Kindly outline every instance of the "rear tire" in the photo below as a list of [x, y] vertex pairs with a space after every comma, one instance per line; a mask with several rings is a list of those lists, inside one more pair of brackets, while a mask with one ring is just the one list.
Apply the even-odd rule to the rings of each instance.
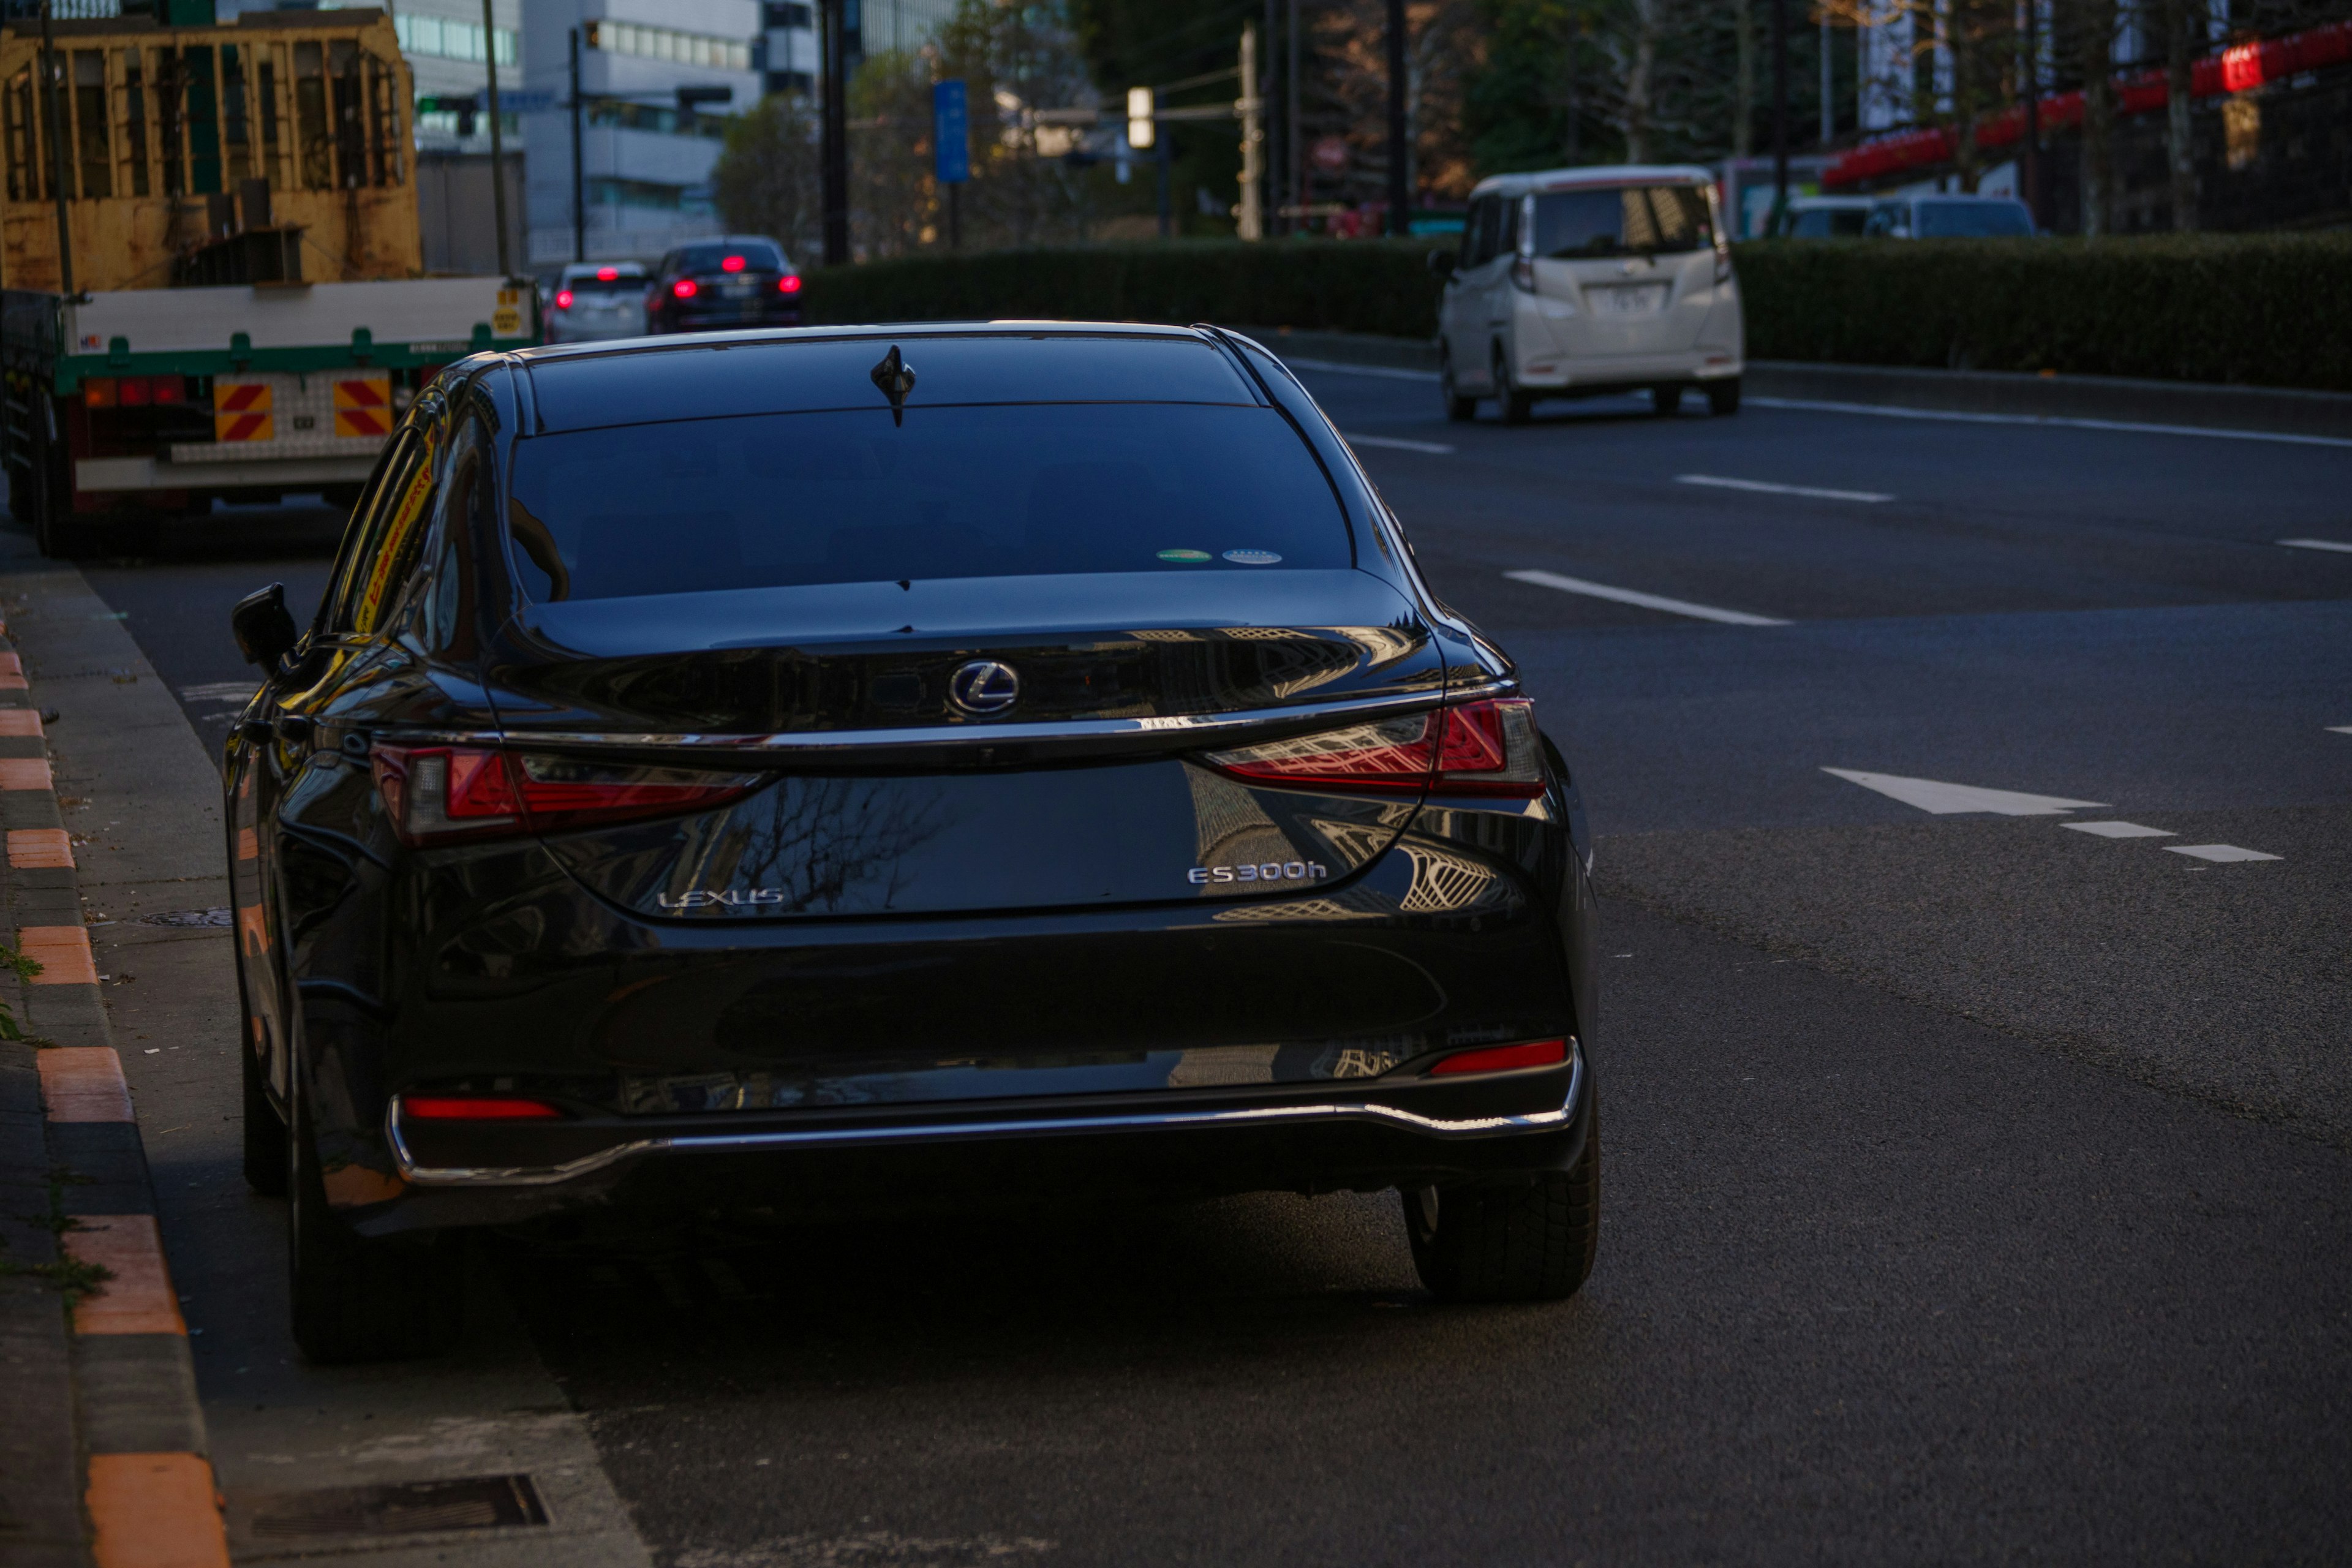
[[1534, 403], [1534, 395], [1513, 384], [1502, 348], [1498, 345], [1494, 349], [1491, 371], [1501, 422], [1509, 426], [1523, 426], [1530, 421]]
[[1678, 413], [1682, 400], [1683, 388], [1679, 385], [1660, 385], [1650, 388], [1654, 415], [1662, 417], [1669, 417]]
[[1737, 415], [1740, 405], [1740, 381], [1738, 376], [1708, 384], [1706, 389], [1711, 414], [1716, 416], [1727, 416]]
[[1427, 1288], [1443, 1301], [1476, 1302], [1556, 1300], [1573, 1295], [1590, 1275], [1596, 1255], [1600, 1214], [1600, 1130], [1596, 1103], [1580, 1158], [1569, 1171], [1540, 1173], [1525, 1185], [1458, 1185], [1406, 1191], [1402, 1194], [1406, 1225], [1417, 1271]]
[[309, 1361], [328, 1365], [404, 1360], [440, 1353], [454, 1346], [463, 1328], [463, 1233], [366, 1237], [351, 1229], [327, 1204], [323, 1178], [298, 1089], [290, 1098], [288, 1215], [292, 1336]]
[[1454, 423], [1468, 422], [1475, 418], [1476, 399], [1458, 393], [1450, 352], [1441, 349], [1440, 372], [1441, 398], [1446, 419]]

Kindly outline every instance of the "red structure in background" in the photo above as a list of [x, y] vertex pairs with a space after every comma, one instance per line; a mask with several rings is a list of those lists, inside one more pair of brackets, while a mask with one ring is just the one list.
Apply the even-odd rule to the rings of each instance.
[[[2197, 61], [2192, 70], [2192, 98], [2205, 98], [2237, 92], [2352, 59], [2352, 21], [2330, 24], [2274, 39], [2232, 47]], [[1822, 174], [1822, 187], [1830, 191], [1954, 161], [1958, 133], [1952, 127], [1896, 132], [1871, 140], [1836, 157]], [[2118, 113], [2139, 114], [2164, 109], [2169, 97], [2165, 72], [2159, 68], [2116, 78]], [[2017, 145], [2023, 137], [2024, 111], [2020, 105], [1978, 121], [1975, 140], [1980, 152]], [[2078, 90], [2043, 97], [2039, 102], [2040, 125], [2044, 134], [2080, 123], [2084, 96]]]

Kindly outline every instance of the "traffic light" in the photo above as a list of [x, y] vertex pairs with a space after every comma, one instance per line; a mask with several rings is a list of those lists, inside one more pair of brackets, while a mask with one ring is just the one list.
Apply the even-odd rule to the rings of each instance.
[[1135, 150], [1148, 150], [1154, 145], [1156, 136], [1154, 90], [1148, 87], [1135, 87], [1128, 90], [1128, 142]]

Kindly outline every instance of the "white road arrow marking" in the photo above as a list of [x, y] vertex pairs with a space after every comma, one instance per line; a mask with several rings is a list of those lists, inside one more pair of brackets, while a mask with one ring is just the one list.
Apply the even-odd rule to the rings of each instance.
[[1935, 815], [1985, 813], [2012, 816], [2062, 814], [2077, 808], [2104, 807], [2105, 804], [1902, 776], [1824, 767], [1824, 772]]
[[2352, 553], [2352, 542], [2335, 541], [2313, 538], [2281, 539], [2276, 542], [2280, 546], [2324, 552]]
[[1607, 585], [1546, 571], [1530, 569], [1507, 572], [1503, 575], [1511, 580], [1574, 594], [1722, 624], [1752, 626], [1775, 626], [1791, 624], [1783, 620]]

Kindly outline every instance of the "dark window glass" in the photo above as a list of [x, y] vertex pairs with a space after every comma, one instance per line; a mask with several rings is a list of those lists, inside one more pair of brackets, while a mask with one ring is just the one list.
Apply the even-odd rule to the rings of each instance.
[[1543, 193], [1537, 196], [1535, 254], [1556, 258], [1687, 252], [1713, 244], [1706, 193], [1690, 185], [1654, 185]]
[[835, 583], [1094, 573], [1345, 568], [1352, 563], [1349, 531], [1336, 497], [1312, 453], [1278, 412], [1263, 407], [1128, 405], [908, 408], [903, 427], [884, 408], [638, 426], [527, 439], [517, 444], [509, 524], [516, 569], [530, 597], [583, 599]]
[[1951, 200], [1926, 200], [1918, 204], [1916, 233], [1919, 237], [1981, 237], [2030, 236], [2033, 232], [2030, 216], [2021, 203], [1996, 200], [1966, 201]]
[[600, 279], [592, 274], [565, 279], [558, 286], [577, 294], [591, 295], [640, 296], [645, 292], [648, 281], [642, 274], [633, 271], [609, 279]]
[[1500, 199], [1500, 225], [1495, 248], [1496, 254], [1516, 254], [1518, 247], [1520, 221], [1524, 199], [1516, 196]]
[[383, 624], [385, 613], [396, 603], [415, 565], [434, 488], [432, 452], [423, 435], [414, 426], [398, 435], [350, 524], [330, 596], [326, 629], [333, 634], [371, 635]]
[[1795, 214], [1791, 232], [1795, 237], [1815, 238], [1860, 236], [1864, 233], [1867, 214], [1859, 208], [1810, 208]]
[[742, 269], [781, 271], [784, 267], [783, 258], [775, 247], [764, 241], [747, 241], [741, 244], [709, 244], [686, 247], [681, 254], [677, 270], [690, 274], [720, 272], [728, 257], [742, 258]]

